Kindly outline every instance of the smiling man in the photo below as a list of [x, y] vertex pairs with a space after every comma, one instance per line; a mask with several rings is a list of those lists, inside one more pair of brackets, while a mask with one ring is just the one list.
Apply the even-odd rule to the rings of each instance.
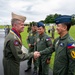
[[22, 51], [22, 41], [20, 33], [24, 31], [24, 22], [26, 19], [26, 17], [12, 13], [12, 21], [11, 19], [12, 28], [7, 36], [6, 36], [4, 44], [4, 48], [3, 53], [4, 53], [3, 62], [4, 71], [4, 75], [19, 75], [19, 72], [20, 68], [19, 70], [20, 65], [20, 61], [23, 61], [34, 56], [37, 57], [37, 54], [39, 57], [39, 52], [36, 52], [28, 54], [25, 53], [23, 49]]
[[53, 75], [75, 75], [75, 42], [71, 36], [69, 34], [69, 32], [68, 32], [71, 26], [71, 16], [65, 15], [64, 15], [57, 17], [55, 20], [55, 22], [57, 26], [56, 28], [57, 32], [60, 36], [54, 41], [53, 46], [53, 51], [55, 51], [55, 59], [54, 64]]

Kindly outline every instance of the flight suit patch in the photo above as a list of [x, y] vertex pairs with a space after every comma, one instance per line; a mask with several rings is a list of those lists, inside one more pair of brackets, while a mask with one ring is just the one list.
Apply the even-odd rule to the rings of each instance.
[[72, 49], [71, 54], [72, 58], [75, 58], [75, 51], [73, 50]]
[[50, 37], [46, 38], [46, 41], [49, 41], [50, 39]]
[[74, 43], [72, 44], [68, 44], [67, 47], [69, 49], [75, 48], [75, 44]]
[[15, 46], [19, 46], [19, 41], [17, 40], [15, 40], [14, 43]]
[[60, 43], [60, 46], [63, 47], [64, 45], [64, 43]]

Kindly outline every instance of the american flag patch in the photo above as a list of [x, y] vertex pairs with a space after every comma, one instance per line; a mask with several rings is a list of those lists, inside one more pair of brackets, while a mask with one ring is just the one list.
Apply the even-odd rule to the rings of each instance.
[[69, 49], [75, 48], [75, 44], [68, 44], [67, 47]]

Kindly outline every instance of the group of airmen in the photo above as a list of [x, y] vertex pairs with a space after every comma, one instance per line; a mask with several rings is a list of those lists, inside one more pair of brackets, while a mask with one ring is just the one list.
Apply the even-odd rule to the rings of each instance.
[[45, 27], [43, 23], [44, 22], [38, 22], [33, 24], [32, 27], [31, 32], [29, 32], [29, 34], [27, 38], [27, 42], [29, 47], [29, 52], [27, 55], [26, 53], [22, 51], [22, 39], [20, 33], [24, 31], [24, 22], [26, 19], [26, 17], [12, 13], [12, 17], [11, 22], [12, 27], [8, 35], [6, 36], [4, 44], [4, 48], [3, 52], [4, 54], [3, 61], [4, 75], [19, 75], [20, 67], [20, 62], [26, 60], [28, 60], [27, 64], [28, 66], [26, 70], [24, 71], [26, 72], [30, 72], [28, 71], [32, 68], [31, 63], [32, 65], [32, 59], [33, 61], [34, 66], [33, 70], [33, 74], [31, 75], [49, 75], [49, 66], [51, 58], [52, 53], [55, 52], [54, 66], [53, 69], [53, 75], [75, 75], [75, 42], [71, 36], [69, 34], [69, 30], [71, 26], [71, 16], [67, 15], [62, 15], [56, 18], [55, 19], [55, 24], [57, 25], [56, 29], [58, 34], [59, 34], [59, 37], [56, 38], [53, 42], [53, 44], [51, 38], [47, 35], [45, 31]]

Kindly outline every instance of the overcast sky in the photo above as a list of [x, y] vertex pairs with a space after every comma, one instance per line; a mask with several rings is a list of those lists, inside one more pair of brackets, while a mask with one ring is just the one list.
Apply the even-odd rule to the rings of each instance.
[[47, 15], [52, 14], [59, 13], [57, 14], [70, 15], [75, 14], [75, 0], [0, 0], [0, 25], [3, 24], [10, 24], [11, 22], [11, 17], [12, 19], [11, 14], [13, 12], [16, 14], [23, 15], [27, 17], [26, 22], [37, 21], [35, 22], [42, 20], [44, 20], [45, 19]]

